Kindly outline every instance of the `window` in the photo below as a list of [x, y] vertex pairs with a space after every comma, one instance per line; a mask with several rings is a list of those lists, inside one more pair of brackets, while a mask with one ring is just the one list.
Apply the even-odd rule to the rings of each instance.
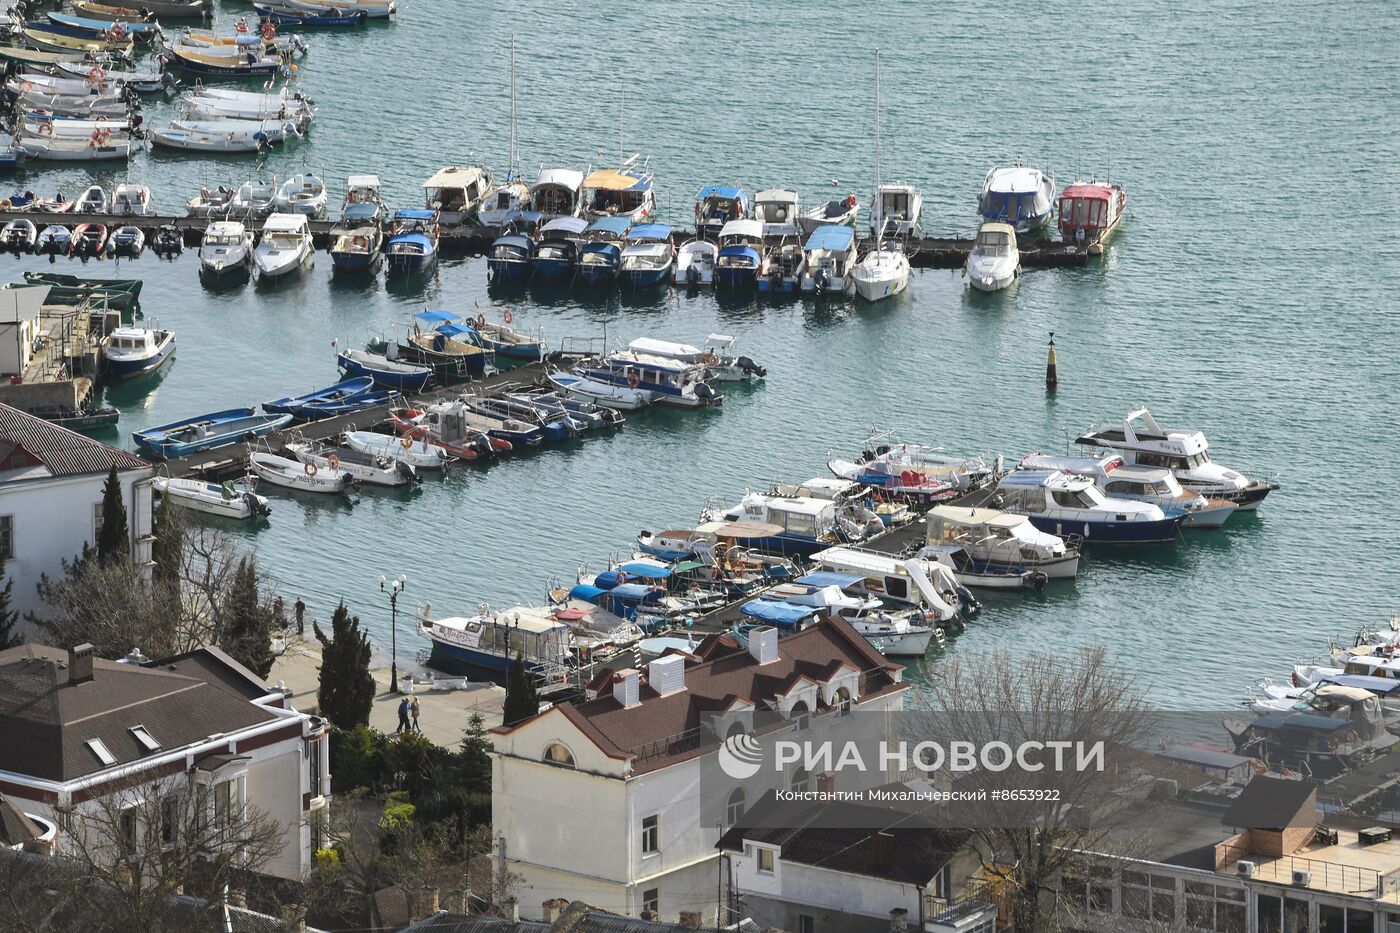
[[833, 698], [835, 707], [839, 716], [847, 716], [851, 714], [853, 706], [853, 700], [850, 692], [847, 688], [843, 687], [837, 690]]
[[909, 595], [908, 582], [900, 577], [889, 576], [885, 578], [885, 592], [890, 598], [898, 600], [907, 600]]
[[790, 718], [797, 731], [802, 731], [808, 728], [810, 717], [810, 709], [805, 701], [797, 701], [791, 709]]
[[1277, 896], [1260, 893], [1256, 898], [1256, 916], [1258, 933], [1280, 933], [1282, 926], [1282, 900]]
[[181, 801], [179, 797], [172, 795], [164, 799], [161, 804], [161, 843], [164, 848], [172, 847], [177, 843], [179, 834], [179, 823], [181, 812]]
[[545, 751], [544, 759], [545, 763], [566, 768], [575, 768], [575, 762], [571, 752], [563, 745], [559, 743], [552, 743]]
[[245, 776], [239, 776], [214, 786], [214, 817], [216, 830], [234, 826], [242, 821]]
[[653, 815], [642, 819], [641, 842], [643, 856], [659, 853], [659, 816]]
[[85, 744], [103, 766], [109, 766], [116, 763], [116, 759], [104, 744], [101, 739], [94, 738], [86, 741]]
[[745, 809], [746, 799], [745, 791], [741, 788], [737, 788], [732, 791], [727, 800], [725, 815], [725, 826], [730, 827], [735, 825], [743, 814]]
[[1373, 933], [1375, 922], [1375, 914], [1369, 910], [1353, 908], [1346, 908], [1346, 933]]
[[642, 910], [654, 919], [659, 913], [659, 889], [653, 888], [644, 890], [642, 897]]
[[1124, 871], [1122, 876], [1121, 909], [1124, 915], [1138, 919], [1150, 920], [1168, 927], [1175, 925], [1176, 911], [1176, 883], [1173, 877], [1161, 875], [1150, 875], [1140, 872]]
[[799, 768], [794, 771], [791, 779], [790, 788], [793, 793], [806, 793], [810, 788], [810, 773], [804, 769]]
[[757, 858], [757, 873], [770, 875], [774, 873], [775, 859], [775, 854], [773, 849], [763, 847], [759, 847], [756, 852]]
[[161, 749], [161, 744], [150, 733], [144, 725], [137, 725], [129, 728], [131, 733], [147, 752], [153, 752]]
[[13, 536], [13, 515], [2, 515], [0, 519], [0, 559], [9, 559], [14, 557]]
[[798, 918], [798, 929], [797, 933], [815, 933], [816, 927], [815, 917], [801, 913]]
[[323, 744], [322, 740], [318, 739], [307, 742], [308, 774], [308, 792], [313, 797], [321, 797], [322, 750]]
[[95, 543], [100, 538], [103, 522], [103, 506], [101, 502], [93, 503], [93, 539]]
[[136, 807], [127, 807], [120, 812], [119, 819], [119, 834], [118, 843], [125, 853], [132, 853], [136, 851], [137, 843], [137, 830], [138, 824]]

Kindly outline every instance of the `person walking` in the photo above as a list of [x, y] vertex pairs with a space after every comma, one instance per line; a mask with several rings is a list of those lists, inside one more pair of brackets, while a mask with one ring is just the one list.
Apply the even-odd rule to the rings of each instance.
[[419, 723], [420, 711], [420, 705], [418, 697], [414, 696], [411, 701], [410, 706], [410, 711], [412, 722], [412, 730], [421, 733], [421, 727]]
[[294, 613], [298, 635], [305, 635], [304, 615], [306, 606], [301, 597], [299, 596], [294, 604]]
[[394, 734], [399, 734], [411, 730], [409, 718], [410, 708], [410, 702], [408, 697], [404, 697], [401, 701], [398, 707], [398, 726]]

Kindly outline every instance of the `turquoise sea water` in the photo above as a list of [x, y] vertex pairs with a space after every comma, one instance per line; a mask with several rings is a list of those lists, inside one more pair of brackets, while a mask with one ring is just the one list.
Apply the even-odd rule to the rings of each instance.
[[[419, 206], [421, 181], [443, 165], [478, 160], [504, 168], [508, 135], [508, 43], [515, 33], [523, 166], [611, 164], [620, 146], [650, 155], [664, 219], [685, 223], [695, 189], [707, 182], [794, 186], [808, 203], [854, 190], [865, 200], [873, 184], [873, 53], [882, 51], [884, 175], [921, 185], [930, 234], [971, 233], [976, 194], [987, 167], [1016, 158], [1053, 169], [1060, 183], [1110, 171], [1129, 187], [1130, 217], [1109, 253], [1085, 269], [1028, 272], [1011, 292], [974, 295], [955, 271], [917, 272], [906, 297], [876, 307], [841, 301], [720, 302], [712, 295], [659, 294], [650, 300], [488, 296], [482, 259], [450, 260], [417, 286], [333, 280], [325, 253], [302, 281], [270, 290], [253, 282], [216, 295], [199, 284], [195, 258], [88, 264], [90, 274], [144, 277], [143, 308], [179, 334], [179, 356], [150, 391], [110, 390], [108, 400], [122, 407], [121, 444], [138, 428], [189, 414], [259, 401], [333, 381], [332, 340], [360, 342], [425, 307], [513, 309], [517, 325], [561, 336], [654, 337], [699, 342], [711, 331], [733, 333], [770, 374], [762, 385], [734, 390], [721, 412], [646, 412], [617, 434], [431, 479], [413, 493], [365, 493], [349, 504], [276, 494], [271, 522], [243, 535], [291, 600], [301, 594], [320, 619], [344, 596], [387, 649], [389, 617], [376, 577], [407, 573], [409, 602], [456, 615], [484, 601], [542, 600], [547, 581], [626, 548], [638, 529], [688, 525], [705, 498], [823, 474], [829, 452], [853, 451], [873, 423], [961, 452], [1061, 451], [1078, 430], [1145, 402], [1163, 423], [1205, 430], [1217, 460], [1284, 483], [1259, 512], [1166, 548], [1093, 555], [1087, 575], [1038, 596], [997, 595], [953, 650], [1063, 651], [1076, 644], [1103, 643], [1166, 704], [1234, 703], [1244, 685], [1394, 612], [1400, 541], [1388, 503], [1400, 450], [1394, 423], [1400, 362], [1400, 259], [1391, 232], [1400, 204], [1395, 154], [1396, 8], [1369, 2], [1340, 18], [1299, 2], [1244, 6], [1126, 3], [1102, 9], [1056, 1], [1026, 9], [883, 3], [876, 16], [849, 4], [467, 4], [406, 0], [397, 22], [314, 36], [300, 82], [321, 108], [308, 140], [265, 167], [282, 175], [308, 167], [340, 186], [347, 173], [379, 172], [391, 204]], [[168, 211], [204, 184], [237, 183], [252, 174], [251, 158], [203, 159], [159, 153], [140, 155], [129, 169]], [[29, 167], [14, 183], [45, 193], [89, 184], [86, 170]], [[1044, 339], [1053, 329], [1060, 348], [1061, 390], [1043, 391]], [[400, 619], [399, 656], [423, 646]], [[48, 261], [1, 259], [11, 278]], [[171, 107], [148, 106], [147, 124], [162, 123]], [[111, 186], [128, 173], [102, 170], [91, 177]]]

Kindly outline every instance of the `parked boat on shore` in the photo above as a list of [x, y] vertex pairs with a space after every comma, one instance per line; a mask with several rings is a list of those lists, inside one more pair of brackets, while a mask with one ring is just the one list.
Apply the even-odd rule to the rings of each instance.
[[156, 476], [152, 485], [164, 500], [195, 511], [237, 520], [246, 520], [268, 515], [271, 511], [267, 497], [256, 494], [255, 479], [250, 476], [221, 483], [213, 483], [195, 479]]
[[195, 416], [134, 432], [133, 439], [138, 448], [154, 456], [165, 459], [181, 457], [194, 453], [240, 442], [249, 438], [263, 436], [288, 425], [292, 419], [290, 415], [260, 415], [252, 408], [239, 408]]

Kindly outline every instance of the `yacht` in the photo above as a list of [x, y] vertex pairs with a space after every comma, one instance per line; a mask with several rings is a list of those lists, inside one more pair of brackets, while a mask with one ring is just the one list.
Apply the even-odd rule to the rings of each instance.
[[897, 296], [907, 288], [911, 273], [911, 269], [907, 256], [895, 243], [879, 243], [865, 254], [853, 271], [852, 278], [855, 292], [862, 298], [872, 302]]
[[706, 382], [704, 366], [628, 350], [614, 353], [600, 360], [580, 364], [574, 372], [587, 380], [651, 393], [654, 401], [685, 407], [719, 406], [724, 398]]
[[1049, 579], [1075, 579], [1080, 561], [1080, 551], [1067, 538], [1041, 531], [1027, 516], [984, 507], [972, 508], [940, 504], [928, 512], [926, 520], [926, 546], [959, 545], [976, 562], [990, 569], [1017, 572], [1028, 570], [1043, 573]]
[[980, 227], [964, 268], [964, 273], [972, 287], [980, 291], [991, 292], [1005, 289], [1015, 282], [1020, 272], [1020, 263], [1015, 230], [1011, 225], [998, 222], [986, 222]]
[[1060, 194], [1058, 227], [1065, 243], [1072, 242], [1094, 255], [1101, 254], [1108, 239], [1118, 228], [1126, 213], [1127, 196], [1123, 186], [1112, 182], [1105, 183], [1076, 181]]
[[918, 188], [910, 184], [895, 182], [878, 184], [872, 209], [870, 228], [873, 237], [897, 237], [904, 238], [913, 235], [922, 210], [922, 195]]
[[871, 302], [896, 296], [907, 288], [911, 271], [908, 259], [897, 245], [884, 242], [886, 237], [906, 237], [912, 233], [921, 211], [922, 199], [917, 189], [905, 184], [881, 184], [880, 117], [880, 58], [877, 48], [875, 62], [875, 165], [876, 189], [871, 215], [871, 229], [875, 244], [858, 263], [852, 275], [855, 291], [864, 299]]
[[1169, 468], [1183, 487], [1211, 499], [1224, 499], [1237, 503], [1241, 511], [1255, 510], [1271, 491], [1280, 487], [1276, 482], [1251, 479], [1243, 474], [1212, 461], [1205, 436], [1199, 431], [1161, 428], [1145, 406], [1128, 413], [1119, 425], [1111, 427], [1095, 426], [1076, 439], [1080, 445], [1106, 448], [1121, 454], [1127, 464]]
[[261, 238], [253, 254], [254, 263], [261, 279], [277, 279], [299, 272], [303, 267], [312, 263], [314, 258], [313, 248], [308, 219], [304, 214], [272, 213], [264, 223]]
[[161, 367], [174, 352], [176, 343], [173, 331], [154, 328], [118, 327], [106, 338], [103, 345], [104, 362], [108, 373], [119, 378], [132, 378], [153, 372]]
[[253, 234], [239, 221], [216, 221], [206, 228], [199, 251], [201, 270], [215, 276], [221, 276], [234, 273], [246, 273], [251, 265], [254, 239]]
[[1132, 544], [1165, 543], [1174, 541], [1184, 516], [1176, 513], [1167, 516], [1157, 505], [1131, 500], [1105, 497], [1090, 478], [1065, 474], [1057, 470], [1016, 470], [1001, 477], [990, 502], [1005, 510], [1027, 515], [1038, 529], [1057, 535], [1080, 534], [1086, 542]]
[[1185, 490], [1170, 469], [1126, 465], [1124, 458], [1116, 453], [1097, 457], [1064, 457], [1035, 454], [1022, 459], [1019, 467], [1029, 469], [1055, 469], [1067, 473], [1090, 477], [1104, 495], [1156, 504], [1167, 514], [1184, 513], [1183, 527], [1218, 528], [1239, 508], [1236, 503], [1221, 499], [1208, 499], [1198, 493]]
[[1010, 166], [994, 167], [986, 174], [979, 200], [979, 212], [985, 222], [1007, 223], [1018, 233], [1031, 233], [1040, 231], [1050, 223], [1055, 201], [1055, 184], [1053, 176], [1036, 168], [1022, 165], [1017, 162]]

